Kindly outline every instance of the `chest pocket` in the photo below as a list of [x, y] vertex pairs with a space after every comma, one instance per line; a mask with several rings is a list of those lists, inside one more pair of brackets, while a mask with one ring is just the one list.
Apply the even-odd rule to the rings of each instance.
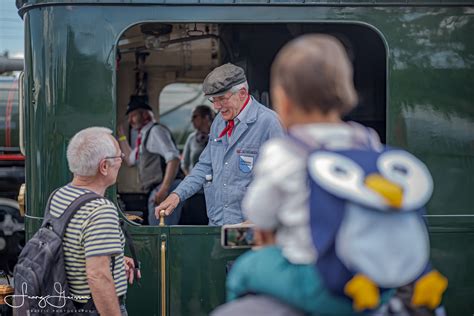
[[237, 163], [239, 171], [244, 174], [251, 174], [255, 165], [256, 160], [258, 155], [258, 147], [256, 146], [243, 146], [236, 149], [236, 155], [238, 160]]
[[210, 151], [212, 167], [214, 172], [219, 172], [221, 169], [224, 158], [225, 153], [227, 146], [225, 140], [221, 139], [214, 139], [214, 138], [209, 140], [208, 146], [210, 146]]

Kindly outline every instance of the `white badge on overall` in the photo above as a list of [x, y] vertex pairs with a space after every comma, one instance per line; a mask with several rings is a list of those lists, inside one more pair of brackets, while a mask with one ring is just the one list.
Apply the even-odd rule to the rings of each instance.
[[254, 163], [254, 157], [252, 156], [244, 155], [240, 155], [239, 158], [239, 168], [242, 172], [246, 173], [250, 173], [252, 171]]

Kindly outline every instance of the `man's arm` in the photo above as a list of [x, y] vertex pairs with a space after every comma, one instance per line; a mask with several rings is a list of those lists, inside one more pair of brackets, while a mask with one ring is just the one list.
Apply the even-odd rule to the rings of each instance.
[[91, 290], [92, 297], [95, 305], [99, 313], [104, 316], [113, 315], [120, 315], [120, 311], [118, 299], [115, 289], [114, 281], [110, 269], [110, 256], [95, 256], [86, 258], [86, 271], [88, 283]]
[[119, 124], [118, 133], [118, 139], [119, 145], [121, 150], [124, 155], [125, 162], [126, 162], [128, 166], [132, 166], [136, 163], [133, 161], [131, 161], [130, 156], [132, 150], [125, 135], [123, 127]]
[[[165, 159], [166, 163], [166, 167], [163, 171], [163, 178], [161, 182], [159, 190], [155, 194], [155, 204], [159, 204], [168, 196], [170, 187], [175, 179], [178, 171], [180, 162], [179, 159], [179, 151], [176, 146], [168, 129], [160, 125], [156, 125], [150, 128], [148, 142], [145, 144], [148, 151], [159, 155]], [[153, 173], [153, 170], [149, 171]]]
[[84, 252], [86, 259], [86, 270], [87, 278], [94, 302], [101, 315], [120, 315], [119, 306], [115, 285], [110, 269], [110, 257], [123, 253], [122, 238], [117, 208], [111, 203], [99, 206], [92, 210], [87, 220], [88, 224], [82, 229], [82, 242], [84, 246]]
[[179, 203], [190, 197], [199, 191], [202, 187], [205, 181], [205, 177], [209, 174], [212, 175], [212, 169], [210, 147], [211, 145], [208, 143], [201, 155], [197, 164], [193, 168], [191, 172], [165, 200], [155, 208], [155, 214], [156, 218], [159, 218], [159, 214], [161, 210], [164, 210], [167, 216], [172, 213]]

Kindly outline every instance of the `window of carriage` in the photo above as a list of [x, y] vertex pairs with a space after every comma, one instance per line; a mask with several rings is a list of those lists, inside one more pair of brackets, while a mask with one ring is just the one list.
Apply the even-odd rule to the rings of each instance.
[[179, 148], [182, 149], [188, 135], [193, 131], [193, 127], [191, 123], [192, 110], [199, 105], [211, 105], [202, 92], [202, 83], [173, 83], [164, 87], [159, 96], [159, 121], [170, 129], [175, 140]]

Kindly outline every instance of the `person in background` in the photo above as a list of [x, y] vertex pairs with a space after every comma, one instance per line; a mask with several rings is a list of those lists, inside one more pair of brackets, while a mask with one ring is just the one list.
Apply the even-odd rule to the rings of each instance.
[[209, 106], [203, 105], [198, 105], [193, 111], [191, 121], [195, 129], [188, 137], [184, 145], [183, 156], [181, 163], [181, 167], [185, 175], [188, 175], [194, 166], [198, 161], [201, 154], [208, 142], [211, 125], [214, 119], [215, 114]]
[[212, 124], [208, 144], [201, 155], [198, 162], [187, 177], [183, 181], [155, 210], [155, 216], [159, 217], [160, 211], [164, 211], [166, 215], [170, 215], [179, 204], [204, 188], [209, 224], [214, 226], [226, 224], [234, 224], [244, 222], [244, 217], [241, 210], [241, 203], [246, 189], [252, 178], [254, 165], [258, 158], [262, 144], [269, 139], [283, 135], [283, 129], [276, 113], [258, 102], [250, 96], [248, 83], [243, 68], [228, 63], [214, 69], [205, 79], [203, 83], [203, 92], [209, 97], [214, 107], [219, 113]]
[[[159, 220], [154, 215], [154, 207], [163, 201], [173, 189], [174, 190], [181, 180], [180, 169], [179, 151], [169, 129], [165, 126], [156, 122], [151, 107], [147, 104], [146, 99], [142, 96], [132, 96], [126, 112], [128, 116], [128, 124], [138, 132], [135, 146], [132, 150], [125, 135], [124, 127], [119, 126], [118, 134], [118, 138], [121, 150], [125, 155], [125, 160], [128, 166], [137, 166], [139, 178], [143, 190], [149, 193], [148, 198], [148, 212], [147, 217], [149, 225], [159, 225]], [[181, 213], [181, 205], [178, 205], [176, 213], [166, 218], [165, 221], [167, 225], [178, 225]]]
[[[189, 174], [194, 166], [198, 161], [201, 154], [208, 142], [211, 125], [214, 119], [215, 114], [209, 106], [203, 105], [198, 105], [193, 111], [191, 121], [195, 129], [188, 137], [185, 144], [181, 163], [181, 167], [185, 175]], [[203, 190], [200, 191], [185, 201], [183, 205], [181, 217], [179, 224], [184, 225], [207, 225], [208, 219], [206, 212], [206, 204]]]

